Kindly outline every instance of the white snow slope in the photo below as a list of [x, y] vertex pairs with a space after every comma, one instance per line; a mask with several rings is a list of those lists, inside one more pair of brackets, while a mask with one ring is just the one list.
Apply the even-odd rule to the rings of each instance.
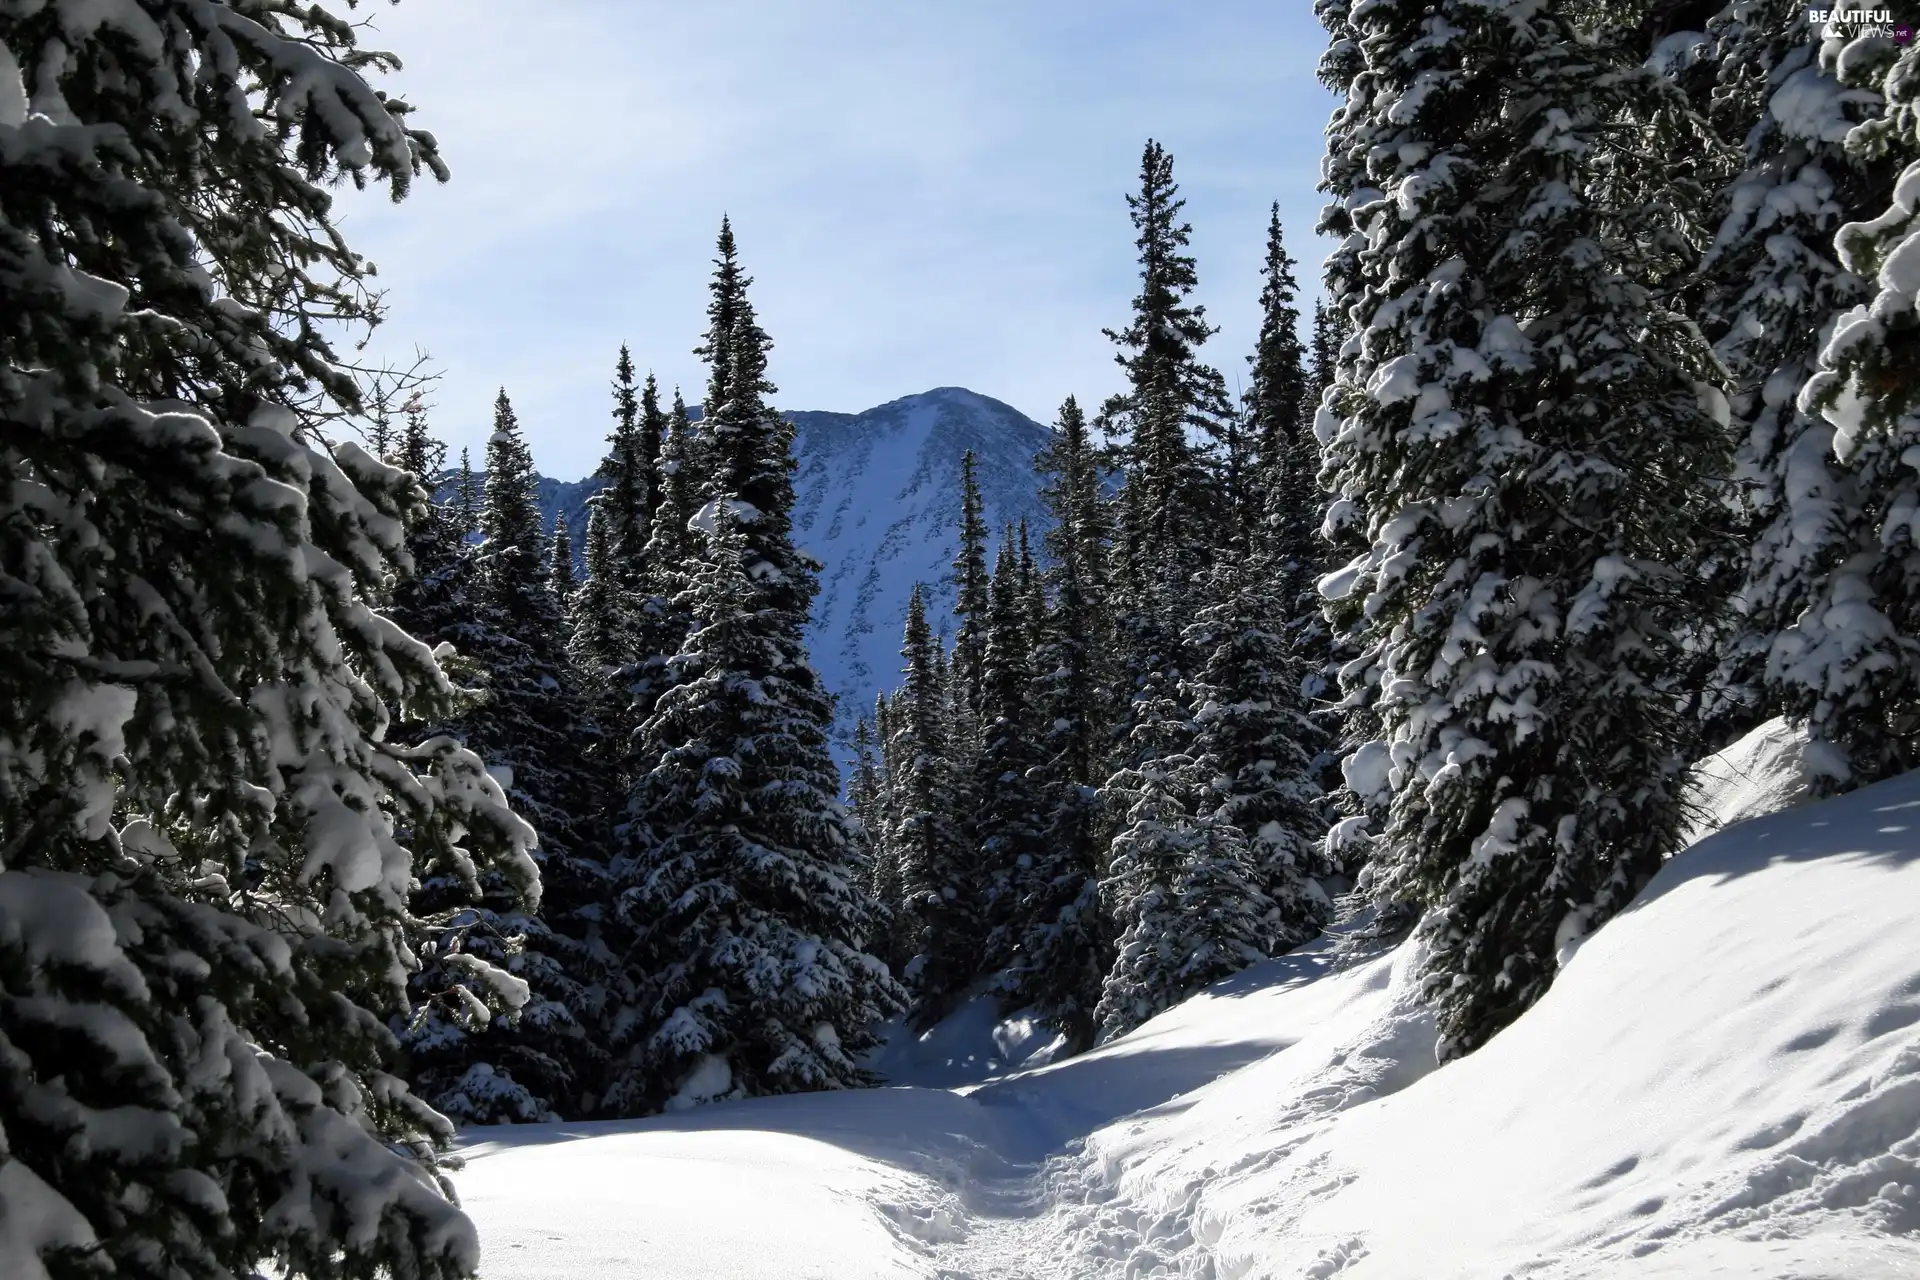
[[1324, 943], [1237, 975], [1102, 1049], [1066, 1062], [1015, 1071], [1035, 1038], [967, 1011], [915, 1048], [894, 1042], [882, 1061], [948, 1083], [974, 1065], [998, 1076], [964, 1088], [905, 1087], [728, 1104], [638, 1123], [469, 1130], [459, 1190], [481, 1227], [487, 1280], [939, 1277], [946, 1280], [1154, 1277], [1391, 1278], [1755, 1277], [1874, 1280], [1920, 1276], [1920, 773], [1822, 804], [1740, 821], [1796, 800], [1802, 789], [1793, 738], [1770, 725], [1710, 763], [1699, 796], [1706, 821], [1733, 825], [1677, 856], [1631, 909], [1574, 952], [1547, 998], [1477, 1054], [1435, 1070], [1433, 1027], [1410, 990], [1413, 949], [1345, 960]]

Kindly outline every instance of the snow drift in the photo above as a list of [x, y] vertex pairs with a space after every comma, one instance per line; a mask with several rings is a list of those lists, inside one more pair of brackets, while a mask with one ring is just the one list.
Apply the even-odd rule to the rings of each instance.
[[1672, 861], [1632, 908], [1575, 951], [1546, 999], [1474, 1056], [1436, 1070], [1433, 1025], [1413, 996], [1414, 948], [1350, 958], [1325, 942], [1236, 976], [1100, 1050], [1063, 1063], [1009, 1071], [1030, 1042], [965, 1010], [976, 1032], [937, 1028], [928, 1053], [892, 1045], [890, 1062], [952, 1080], [970, 1055], [995, 1079], [957, 1089], [920, 1087], [750, 1102], [637, 1124], [476, 1131], [460, 1190], [479, 1222], [490, 1280], [569, 1276], [1058, 1278], [1162, 1275], [1228, 1278], [1675, 1277], [1887, 1278], [1920, 1274], [1920, 774], [1832, 801], [1755, 818], [1803, 795], [1796, 741], [1769, 725], [1702, 770], [1702, 827], [1724, 826]]

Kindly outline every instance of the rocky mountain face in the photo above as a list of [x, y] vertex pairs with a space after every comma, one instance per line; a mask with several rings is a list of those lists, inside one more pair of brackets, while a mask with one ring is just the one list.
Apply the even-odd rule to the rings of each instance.
[[963, 454], [974, 451], [986, 520], [996, 539], [1004, 525], [1026, 519], [1036, 540], [1046, 529], [1032, 459], [1049, 443], [1049, 430], [999, 401], [959, 388], [941, 388], [853, 414], [802, 412], [789, 414], [796, 427], [795, 541], [823, 563], [809, 640], [813, 663], [840, 699], [837, 731], [845, 738], [860, 715], [870, 712], [876, 693], [898, 686], [907, 601], [915, 582], [927, 585], [929, 619], [937, 629], [952, 630], [954, 590], [951, 566], [957, 547]]
[[[973, 450], [989, 528], [997, 539], [1003, 526], [1026, 518], [1036, 544], [1046, 525], [1032, 459], [1049, 443], [1050, 431], [1004, 403], [961, 388], [939, 388], [853, 414], [815, 411], [787, 412], [796, 429], [795, 541], [823, 564], [809, 637], [812, 660], [840, 701], [836, 734], [844, 748], [860, 715], [870, 712], [877, 694], [897, 686], [901, 663], [899, 653], [909, 594], [917, 581], [928, 588], [928, 616], [936, 628], [952, 631], [954, 591], [950, 564], [957, 550], [962, 456]], [[560, 511], [566, 513], [577, 555], [583, 554], [587, 499], [603, 484], [597, 477], [574, 482], [540, 479], [540, 498], [549, 526]]]

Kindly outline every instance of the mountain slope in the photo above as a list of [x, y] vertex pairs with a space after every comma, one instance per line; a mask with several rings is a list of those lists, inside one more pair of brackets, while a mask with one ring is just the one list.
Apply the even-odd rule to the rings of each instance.
[[[795, 542], [822, 562], [821, 588], [807, 636], [813, 664], [839, 699], [835, 735], [844, 750], [859, 716], [870, 713], [876, 694], [897, 686], [908, 596], [916, 582], [926, 584], [929, 620], [938, 632], [951, 632], [954, 595], [950, 566], [957, 549], [962, 455], [974, 450], [987, 523], [997, 539], [1001, 525], [1027, 518], [1036, 541], [1046, 528], [1032, 460], [1050, 442], [1050, 431], [1002, 402], [961, 388], [947, 387], [910, 396], [855, 414], [797, 410], [785, 414], [795, 426]], [[605, 484], [597, 476], [570, 482], [540, 477], [538, 497], [549, 528], [557, 512], [567, 515], [578, 564], [584, 559], [587, 500]], [[442, 480], [441, 496], [451, 496], [451, 479]]]
[[958, 388], [941, 388], [853, 414], [798, 412], [787, 415], [796, 426], [795, 540], [824, 564], [809, 639], [813, 664], [840, 699], [837, 729], [844, 741], [857, 717], [870, 711], [876, 693], [897, 686], [907, 601], [915, 582], [926, 583], [929, 620], [937, 631], [951, 631], [954, 596], [950, 565], [957, 549], [962, 455], [973, 450], [989, 529], [1027, 518], [1036, 537], [1044, 530], [1032, 459], [1049, 442], [1049, 431], [1000, 401]]

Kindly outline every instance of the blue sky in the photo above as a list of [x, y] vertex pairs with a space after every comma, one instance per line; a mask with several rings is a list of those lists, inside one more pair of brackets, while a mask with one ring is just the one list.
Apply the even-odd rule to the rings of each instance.
[[624, 340], [640, 365], [697, 402], [705, 378], [696, 357], [714, 236], [723, 210], [732, 217], [763, 324], [775, 340], [771, 372], [782, 408], [854, 411], [939, 385], [967, 385], [1047, 422], [1068, 392], [1094, 403], [1119, 385], [1102, 327], [1123, 324], [1136, 281], [1125, 204], [1148, 136], [1170, 149], [1193, 228], [1202, 300], [1221, 331], [1205, 351], [1234, 384], [1254, 337], [1266, 210], [1276, 198], [1310, 298], [1324, 247], [1312, 237], [1321, 136], [1331, 100], [1311, 77], [1324, 38], [1305, 0], [787, 0], [408, 0], [360, 8], [377, 27], [365, 43], [399, 53], [406, 68], [386, 82], [416, 104], [454, 170], [447, 187], [424, 182], [404, 204], [348, 193], [341, 200], [348, 242], [376, 262], [391, 312], [375, 348], [389, 359], [422, 347], [446, 373], [434, 396], [437, 433], [479, 451], [497, 385], [507, 386], [542, 471], [567, 479], [590, 472], [603, 451], [613, 359]]

